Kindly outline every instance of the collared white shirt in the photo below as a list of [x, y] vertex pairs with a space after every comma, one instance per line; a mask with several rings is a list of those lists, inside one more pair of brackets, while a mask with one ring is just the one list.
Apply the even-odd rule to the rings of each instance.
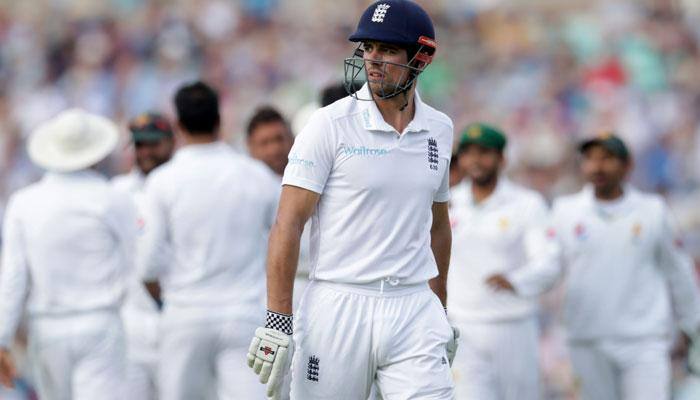
[[[147, 212], [143, 248], [139, 253], [138, 266], [144, 280], [160, 280], [165, 307], [214, 307], [237, 306], [250, 308], [253, 313], [261, 313], [265, 296], [265, 281], [266, 238], [275, 216], [278, 186], [272, 173], [261, 162], [236, 152], [222, 141], [208, 144], [188, 145], [178, 150], [170, 161], [149, 174], [146, 185]], [[170, 261], [165, 262], [161, 256], [162, 252], [171, 252]]]
[[[452, 228], [452, 245], [451, 260], [448, 278], [448, 307], [452, 318], [462, 321], [497, 321], [528, 317], [537, 310], [537, 296], [554, 283], [559, 273], [556, 243], [547, 238], [548, 209], [541, 194], [515, 184], [501, 176], [493, 193], [480, 203], [475, 203], [469, 182], [465, 181], [453, 188], [450, 204], [450, 216]], [[493, 274], [505, 274], [516, 289], [516, 293], [496, 292], [485, 284], [486, 279]]]
[[565, 316], [569, 337], [575, 340], [588, 340], [600, 338], [624, 338], [646, 336], [664, 336], [670, 333], [674, 312], [681, 328], [688, 333], [696, 333], [700, 323], [700, 297], [690, 258], [683, 250], [669, 212], [661, 197], [640, 192], [631, 187], [626, 187], [623, 198], [614, 204], [605, 205], [596, 200], [592, 188], [586, 187], [579, 193], [557, 199], [553, 207], [552, 225], [562, 249], [563, 262], [566, 268], [566, 287]]
[[[449, 117], [424, 104], [416, 92], [414, 117], [401, 135], [384, 121], [375, 103], [347, 97], [315, 112], [306, 126], [295, 140], [283, 178], [283, 183], [313, 191], [321, 195], [311, 223], [311, 279], [360, 284], [386, 279], [392, 282], [408, 284], [426, 281], [437, 275], [437, 267], [430, 246], [431, 209], [433, 202], [445, 202], [449, 199], [448, 172], [454, 128]], [[366, 84], [361, 90], [359, 97], [370, 97]]]
[[26, 300], [29, 317], [69, 315], [105, 309], [117, 309], [120, 305], [125, 289], [127, 277], [133, 267], [134, 241], [136, 228], [134, 207], [129, 197], [114, 190], [103, 176], [89, 170], [70, 173], [48, 173], [38, 182], [20, 190], [11, 196], [4, 222], [2, 266], [0, 270], [0, 346], [5, 346], [12, 340]]

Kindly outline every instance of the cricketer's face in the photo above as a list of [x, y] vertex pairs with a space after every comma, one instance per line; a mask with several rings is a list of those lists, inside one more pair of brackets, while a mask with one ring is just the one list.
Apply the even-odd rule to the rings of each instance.
[[291, 133], [287, 125], [278, 121], [273, 122], [259, 124], [251, 134], [248, 139], [248, 148], [251, 156], [263, 162], [278, 175], [282, 175], [287, 164], [287, 158], [293, 143], [293, 139]]
[[406, 82], [409, 78], [409, 68], [405, 66], [408, 63], [406, 50], [395, 45], [381, 42], [371, 41], [362, 43], [363, 55], [369, 88], [374, 94], [379, 96], [396, 91], [398, 87]]
[[490, 184], [496, 180], [504, 162], [503, 154], [498, 150], [481, 146], [476, 144], [470, 144], [460, 152], [458, 160], [459, 168], [463, 174], [471, 180], [473, 184], [480, 185]]
[[134, 143], [136, 163], [139, 169], [146, 175], [152, 171], [152, 170], [166, 162], [171, 158], [174, 150], [174, 140], [170, 138], [163, 138], [157, 141], [138, 141]]
[[616, 156], [608, 150], [599, 145], [591, 145], [583, 154], [581, 165], [581, 171], [587, 182], [591, 183], [597, 192], [607, 193], [617, 189], [622, 185], [630, 169], [630, 162], [622, 159]]

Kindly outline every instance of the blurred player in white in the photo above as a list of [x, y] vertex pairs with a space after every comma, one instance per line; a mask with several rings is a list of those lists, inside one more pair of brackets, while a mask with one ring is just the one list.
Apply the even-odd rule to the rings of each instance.
[[22, 189], [11, 196], [4, 224], [2, 266], [0, 272], [0, 382], [10, 385], [14, 367], [7, 350], [26, 304], [30, 340], [29, 353], [41, 400], [65, 400], [124, 399], [125, 359], [124, 335], [119, 312], [128, 277], [132, 274], [137, 212], [130, 197], [113, 189], [105, 178], [91, 168], [107, 157], [114, 149], [118, 141], [118, 129], [110, 120], [76, 109], [63, 112], [37, 129], [30, 139], [28, 149], [31, 160], [48, 171], [39, 182]]
[[[461, 346], [453, 365], [457, 398], [487, 400], [541, 400], [538, 352], [537, 297], [557, 278], [557, 246], [546, 237], [548, 211], [544, 199], [536, 192], [517, 185], [501, 175], [505, 163], [504, 152], [506, 137], [500, 130], [489, 125], [477, 123], [467, 126], [459, 141], [457, 160], [461, 173], [467, 178], [453, 189], [450, 212], [453, 233], [452, 254], [448, 284], [450, 317], [462, 334]], [[549, 276], [548, 283], [543, 277]]]
[[[147, 206], [145, 231], [138, 264], [145, 281], [160, 281], [164, 305], [160, 328], [159, 397], [170, 400], [187, 400], [209, 398], [207, 391], [217, 391], [212, 397], [220, 399], [258, 399], [264, 397], [264, 390], [252, 375], [246, 372], [242, 360], [246, 354], [251, 334], [261, 322], [264, 307], [266, 238], [275, 213], [277, 197], [277, 184], [271, 172], [261, 163], [235, 151], [219, 139], [220, 113], [217, 93], [203, 82], [182, 86], [174, 96], [178, 116], [176, 131], [183, 143], [170, 161], [150, 173], [145, 188]], [[172, 257], [163, 258], [161, 252], [170, 252]]]
[[[294, 137], [289, 123], [279, 111], [273, 107], [265, 105], [257, 108], [249, 119], [246, 129], [248, 150], [252, 157], [265, 163], [274, 173], [281, 188], [282, 177], [288, 161], [288, 155], [294, 141]], [[299, 300], [308, 283], [309, 263], [309, 229], [305, 229], [301, 239], [298, 267], [294, 286], [295, 290], [294, 307], [298, 305]]]
[[[136, 272], [129, 282], [128, 293], [121, 311], [127, 340], [127, 395], [130, 400], [157, 400], [158, 327], [159, 319], [159, 288], [153, 282], [146, 287]], [[112, 183], [116, 189], [132, 195], [138, 210], [138, 223], [141, 235], [147, 227], [144, 217], [144, 198], [143, 189], [147, 175], [157, 167], [168, 161], [171, 157], [175, 146], [172, 127], [164, 116], [153, 113], [144, 113], [130, 121], [129, 128], [134, 148], [135, 164], [132, 170], [127, 174], [114, 177]]]
[[[431, 61], [436, 47], [433, 25], [427, 13], [411, 1], [388, 0], [375, 3], [366, 10], [350, 40], [361, 43], [353, 57], [346, 60], [346, 82], [350, 85], [362, 73], [370, 80], [358, 93], [316, 111], [295, 141], [283, 179], [283, 187], [277, 219], [271, 235], [268, 257], [268, 317], [266, 328], [259, 328], [251, 345], [249, 364], [268, 385], [268, 396], [278, 397], [278, 385], [287, 368], [285, 361], [293, 328], [295, 349], [292, 370], [291, 399], [366, 399], [375, 381], [384, 399], [432, 398], [454, 399], [447, 346], [453, 343], [454, 334], [444, 312], [451, 237], [447, 210], [449, 163], [453, 133], [451, 119], [422, 102], [415, 89], [416, 78]], [[301, 301], [292, 327], [292, 295], [300, 238], [305, 223], [311, 216], [311, 281]]]
[[604, 134], [581, 143], [581, 172], [589, 183], [580, 193], [556, 199], [553, 207], [552, 228], [562, 248], [562, 257], [566, 270], [565, 285], [566, 289], [565, 316], [572, 361], [576, 376], [580, 383], [582, 400], [661, 400], [670, 398], [670, 344], [674, 320], [689, 337], [696, 337], [700, 328], [700, 297], [690, 258], [683, 249], [668, 209], [660, 196], [641, 192], [624, 181], [634, 165], [623, 141], [611, 134]]

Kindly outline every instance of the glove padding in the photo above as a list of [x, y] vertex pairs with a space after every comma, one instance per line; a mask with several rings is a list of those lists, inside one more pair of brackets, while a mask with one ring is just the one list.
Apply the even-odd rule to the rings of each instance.
[[453, 335], [452, 339], [447, 342], [446, 348], [448, 360], [450, 367], [451, 367], [457, 351], [459, 342], [460, 332], [457, 327], [452, 326]]
[[248, 366], [252, 368], [254, 372], [260, 376], [260, 382], [267, 385], [267, 395], [269, 399], [276, 399], [280, 398], [280, 387], [286, 374], [289, 370], [290, 364], [289, 356], [291, 353], [291, 348], [292, 341], [290, 336], [275, 329], [259, 327], [256, 331], [251, 343], [247, 356], [247, 360]]

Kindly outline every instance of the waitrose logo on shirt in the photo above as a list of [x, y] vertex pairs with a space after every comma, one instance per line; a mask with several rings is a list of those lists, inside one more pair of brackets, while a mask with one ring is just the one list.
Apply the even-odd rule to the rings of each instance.
[[306, 167], [314, 167], [314, 162], [310, 160], [308, 160], [301, 158], [296, 154], [290, 154], [288, 157], [288, 164], [293, 165], [298, 165]]
[[381, 157], [385, 156], [389, 154], [389, 150], [380, 148], [371, 148], [364, 146], [341, 145], [341, 153], [347, 156], [377, 157]]

